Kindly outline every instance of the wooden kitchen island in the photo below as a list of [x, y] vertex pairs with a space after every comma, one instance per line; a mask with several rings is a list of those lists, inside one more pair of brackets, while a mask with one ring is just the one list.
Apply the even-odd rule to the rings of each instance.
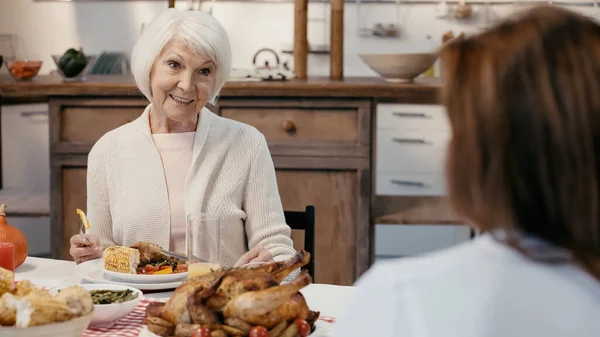
[[[420, 80], [413, 84], [389, 84], [378, 78], [348, 78], [343, 81], [331, 81], [326, 78], [312, 78], [304, 81], [296, 80], [284, 82], [230, 82], [226, 84], [216, 105], [210, 108], [214, 113], [252, 125], [266, 136], [276, 168], [279, 189], [285, 210], [302, 210], [311, 203], [316, 209], [316, 237], [315, 282], [349, 285], [369, 267], [373, 259], [374, 225], [378, 222], [404, 224], [453, 224], [458, 222], [449, 210], [444, 196], [375, 196], [374, 185], [376, 105], [383, 102], [430, 105], [436, 104], [440, 84], [435, 80]], [[3, 102], [36, 100], [49, 102], [51, 186], [51, 249], [53, 258], [69, 259], [69, 238], [79, 230], [75, 208], [86, 208], [86, 177], [87, 155], [95, 142], [105, 133], [137, 118], [148, 103], [138, 90], [131, 77], [89, 76], [85, 83], [68, 83], [55, 76], [39, 76], [30, 82], [16, 82], [8, 77], [0, 78], [0, 94]], [[301, 233], [294, 233], [294, 242], [301, 244]]]

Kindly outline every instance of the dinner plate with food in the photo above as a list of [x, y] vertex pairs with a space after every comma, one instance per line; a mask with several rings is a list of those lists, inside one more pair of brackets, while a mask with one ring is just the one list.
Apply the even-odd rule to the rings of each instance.
[[137, 242], [129, 246], [112, 246], [104, 250], [102, 258], [81, 263], [76, 268], [76, 273], [85, 280], [89, 282], [119, 284], [134, 287], [141, 290], [163, 290], [177, 288], [187, 277], [187, 261], [170, 255], [176, 255], [165, 251], [161, 247], [148, 242]]
[[163, 250], [160, 246], [147, 242], [136, 242], [129, 247], [121, 246], [114, 246], [106, 248], [103, 253], [103, 266], [104, 272], [111, 276], [115, 277], [128, 282], [139, 283], [160, 283], [181, 281], [187, 279], [187, 261], [181, 258], [173, 257], [174, 253], [169, 253]]

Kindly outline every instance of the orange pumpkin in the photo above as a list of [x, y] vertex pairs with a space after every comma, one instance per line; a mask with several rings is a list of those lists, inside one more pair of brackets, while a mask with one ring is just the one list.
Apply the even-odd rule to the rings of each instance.
[[2, 204], [0, 207], [0, 242], [10, 242], [14, 244], [15, 248], [15, 268], [23, 264], [28, 254], [28, 244], [25, 235], [21, 231], [16, 228], [9, 225], [6, 220], [6, 205]]

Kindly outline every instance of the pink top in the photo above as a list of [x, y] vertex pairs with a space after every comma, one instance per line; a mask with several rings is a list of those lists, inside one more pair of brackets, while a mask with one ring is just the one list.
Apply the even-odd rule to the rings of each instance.
[[185, 254], [186, 250], [185, 243], [186, 229], [185, 192], [185, 184], [188, 172], [191, 165], [195, 132], [187, 132], [183, 133], [153, 134], [154, 142], [159, 151], [162, 160], [164, 173], [166, 181], [169, 200], [170, 212], [170, 244], [169, 251], [178, 252]]

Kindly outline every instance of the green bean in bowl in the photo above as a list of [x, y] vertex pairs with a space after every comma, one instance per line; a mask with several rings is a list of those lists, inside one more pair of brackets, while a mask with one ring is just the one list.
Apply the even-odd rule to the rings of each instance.
[[89, 291], [92, 296], [93, 303], [96, 305], [107, 304], [121, 303], [129, 301], [138, 298], [138, 294], [133, 292], [131, 289], [115, 290], [98, 289], [96, 290], [91, 290]]

